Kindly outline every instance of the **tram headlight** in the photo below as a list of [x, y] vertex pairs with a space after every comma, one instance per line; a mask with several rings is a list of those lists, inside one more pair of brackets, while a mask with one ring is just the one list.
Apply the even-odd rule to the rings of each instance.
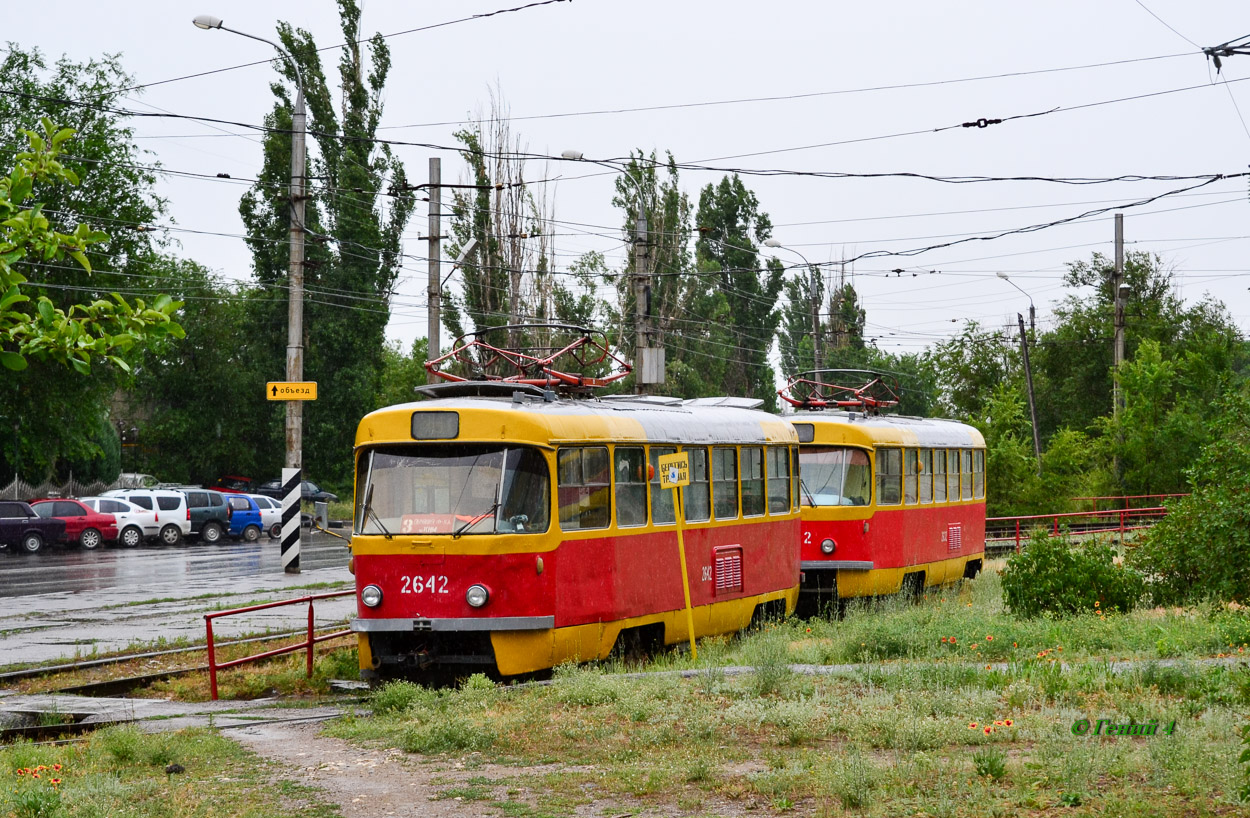
[[360, 597], [363, 604], [368, 607], [375, 608], [381, 604], [383, 596], [382, 591], [379, 586], [370, 584], [364, 587], [361, 592]]
[[489, 600], [490, 595], [488, 590], [485, 586], [478, 584], [474, 584], [467, 589], [465, 598], [467, 603], [472, 607], [477, 608], [483, 607]]
[[834, 540], [830, 538], [827, 538], [821, 541], [820, 547], [822, 552], [827, 555], [835, 552], [836, 544]]

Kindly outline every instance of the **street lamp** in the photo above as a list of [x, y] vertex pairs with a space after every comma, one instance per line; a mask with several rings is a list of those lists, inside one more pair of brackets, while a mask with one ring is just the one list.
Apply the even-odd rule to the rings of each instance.
[[1029, 319], [1030, 335], [1035, 334], [1035, 309], [1031, 295], [1016, 284], [1005, 272], [999, 271], [996, 275], [1001, 279], [1006, 281], [1018, 290], [1028, 298], [1030, 304], [1029, 313]]
[[648, 263], [648, 227], [645, 203], [645, 195], [641, 182], [624, 169], [600, 160], [587, 159], [580, 150], [570, 149], [562, 152], [561, 158], [571, 161], [585, 161], [605, 167], [615, 172], [620, 172], [634, 185], [638, 198], [634, 246], [634, 274], [633, 278], [635, 302], [636, 353], [635, 358], [638, 365], [636, 384], [636, 392], [643, 393], [647, 384], [663, 384], [665, 380], [664, 351], [662, 347], [652, 349], [648, 304], [649, 276]]
[[785, 249], [798, 255], [808, 267], [811, 280], [810, 288], [811, 292], [813, 347], [815, 369], [819, 371], [821, 367], [820, 332], [820, 306], [821, 298], [819, 290], [819, 267], [810, 263], [802, 253], [792, 247], [788, 247], [775, 238], [770, 238], [762, 242], [765, 246], [776, 249]]
[[[1033, 443], [1037, 465], [1037, 473], [1040, 478], [1042, 467], [1040, 449], [1040, 438], [1036, 414], [1034, 392], [1029, 353], [1029, 344], [1024, 332], [1023, 316], [1017, 313], [1021, 343], [1021, 350], [1026, 380], [1027, 393], [1033, 436]], [[1034, 320], [1035, 310], [1031, 296], [1012, 281], [1005, 272], [999, 271], [997, 276], [1011, 284], [1029, 299], [1030, 307], [1030, 335], [1034, 334]]]
[[[292, 66], [297, 79], [297, 94], [293, 110], [291, 152], [292, 156], [290, 190], [290, 228], [288, 340], [286, 358], [286, 380], [292, 382], [303, 381], [303, 327], [305, 185], [306, 139], [305, 87], [299, 65], [287, 51], [273, 41], [244, 32], [225, 27], [221, 18], [209, 15], [198, 15], [192, 23], [201, 30], [219, 29], [262, 42], [274, 47]], [[285, 468], [302, 469], [302, 400], [286, 401], [285, 452]]]

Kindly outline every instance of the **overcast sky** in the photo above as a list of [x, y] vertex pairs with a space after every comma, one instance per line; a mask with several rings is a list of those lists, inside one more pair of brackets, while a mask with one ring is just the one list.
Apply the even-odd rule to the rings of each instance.
[[[1243, 173], [1250, 153], [1250, 55], [1227, 58], [1219, 78], [1198, 49], [1250, 34], [1244, 3], [1155, 0], [840, 3], [823, 1], [575, 0], [388, 38], [394, 60], [380, 136], [448, 146], [447, 150], [398, 146], [413, 181], [424, 181], [430, 155], [442, 156], [444, 182], [464, 177], [452, 134], [466, 117], [488, 111], [490, 90], [498, 85], [514, 118], [513, 130], [534, 153], [555, 155], [574, 147], [590, 158], [615, 159], [638, 147], [721, 168], [942, 175], [1093, 177]], [[896, 252], [1048, 222], [1194, 185], [1195, 181], [1146, 181], [1083, 185], [1012, 181], [955, 185], [915, 179], [827, 179], [786, 175], [744, 178], [773, 220], [776, 238], [813, 262], [837, 261], [880, 249]], [[848, 267], [867, 311], [867, 331], [886, 351], [915, 351], [960, 329], [966, 319], [997, 327], [1028, 307], [1025, 297], [995, 274], [1004, 271], [1035, 300], [1043, 327], [1062, 293], [1064, 263], [1113, 251], [1111, 213], [1067, 225], [903, 257], [866, 258]], [[269, 46], [225, 32], [195, 29], [191, 17], [210, 12], [237, 29], [273, 39], [280, 18], [312, 32], [321, 47], [342, 42], [333, 1], [205, 0], [201, 2], [61, 0], [53, 13], [38, 3], [6, 3], [2, 38], [76, 61], [116, 52], [140, 84], [266, 59]], [[1158, 253], [1175, 271], [1187, 301], [1209, 294], [1226, 304], [1244, 331], [1250, 318], [1250, 214], [1245, 177], [1125, 210], [1127, 246]], [[232, 279], [248, 280], [251, 266], [237, 209], [242, 183], [166, 176], [159, 187], [177, 227], [181, 252]], [[611, 202], [612, 179], [588, 166], [556, 161], [529, 165], [529, 178], [563, 177], [553, 185], [558, 270], [592, 249], [619, 265], [627, 252]], [[250, 178], [261, 166], [259, 138], [241, 128], [145, 118], [134, 125], [142, 146], [167, 169]], [[126, 100], [135, 110], [174, 112], [258, 124], [271, 106], [272, 63], [147, 87]], [[526, 0], [363, 1], [362, 32], [389, 34], [523, 4]], [[389, 335], [406, 343], [425, 333], [424, 262], [408, 260], [395, 298]], [[422, 204], [406, 230], [405, 252], [424, 258], [426, 214]], [[692, 197], [724, 172], [684, 171], [682, 182]], [[984, 128], [933, 130], [971, 121], [1052, 111]], [[799, 255], [777, 249], [784, 263], [797, 264]]]

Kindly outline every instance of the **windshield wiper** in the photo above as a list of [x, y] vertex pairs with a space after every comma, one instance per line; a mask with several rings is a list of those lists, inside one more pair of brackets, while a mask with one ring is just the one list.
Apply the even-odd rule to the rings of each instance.
[[490, 515], [494, 514], [501, 504], [497, 500], [488, 510], [464, 523], [462, 526], [453, 533], [452, 538], [457, 539], [463, 534], [465, 530], [480, 522]]
[[364, 516], [367, 520], [370, 516], [382, 531], [386, 540], [392, 540], [393, 536], [385, 526], [380, 518], [373, 509], [371, 503], [374, 487], [371, 483], [366, 494], [364, 510]]
[[800, 477], [800, 486], [809, 501], [809, 505], [815, 507], [817, 504], [810, 490], [806, 485], [804, 480]]

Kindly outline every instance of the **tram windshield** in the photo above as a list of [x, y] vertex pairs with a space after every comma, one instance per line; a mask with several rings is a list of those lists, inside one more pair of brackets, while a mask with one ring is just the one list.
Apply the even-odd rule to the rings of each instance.
[[841, 505], [864, 506], [870, 503], [871, 470], [868, 454], [864, 450], [846, 447], [805, 446], [800, 448], [801, 499], [804, 506], [836, 506]]
[[356, 530], [365, 535], [463, 535], [543, 532], [548, 528], [550, 503], [549, 472], [543, 456], [536, 449], [482, 445], [409, 445], [379, 448], [364, 452], [360, 457], [357, 478]]

